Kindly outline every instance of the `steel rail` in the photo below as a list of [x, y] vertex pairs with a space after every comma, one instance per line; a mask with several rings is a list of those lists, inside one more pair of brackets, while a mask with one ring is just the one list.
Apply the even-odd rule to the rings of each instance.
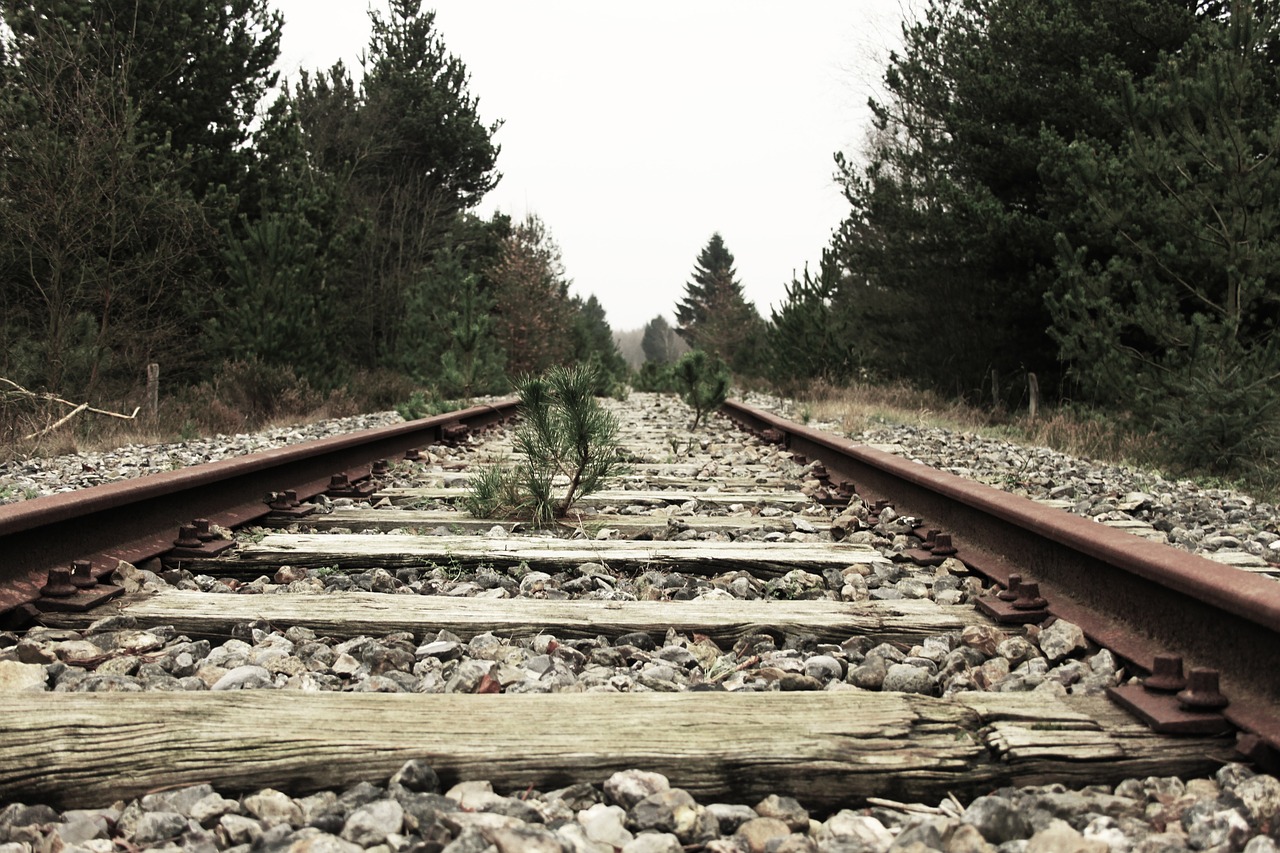
[[73, 560], [91, 559], [96, 577], [112, 572], [120, 560], [136, 563], [170, 551], [179, 528], [201, 517], [226, 527], [248, 523], [270, 512], [264, 496], [293, 489], [301, 500], [326, 491], [334, 473], [345, 473], [352, 481], [368, 476], [372, 461], [400, 458], [406, 451], [442, 442], [448, 429], [460, 424], [475, 431], [515, 414], [516, 397], [400, 424], [332, 437], [153, 475], [0, 506], [0, 615], [38, 599], [50, 569], [68, 567]]
[[775, 429], [790, 450], [824, 464], [832, 481], [848, 481], [864, 499], [890, 499], [897, 513], [921, 518], [925, 526], [950, 532], [960, 560], [1004, 585], [1013, 573], [1038, 584], [1052, 614], [1080, 625], [1088, 637], [1149, 672], [1157, 655], [1180, 655], [1187, 666], [1219, 670], [1222, 691], [1231, 701], [1223, 713], [1233, 724], [1261, 738], [1273, 751], [1280, 750], [1280, 582], [1227, 566], [1164, 544], [1146, 540], [1087, 519], [798, 424], [732, 400], [722, 410], [741, 425], [756, 432]]

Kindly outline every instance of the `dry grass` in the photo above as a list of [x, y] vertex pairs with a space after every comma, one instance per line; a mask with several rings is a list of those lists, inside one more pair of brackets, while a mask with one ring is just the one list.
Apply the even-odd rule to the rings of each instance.
[[[150, 419], [143, 411], [135, 420], [122, 420], [83, 412], [58, 429], [43, 432], [69, 411], [67, 407], [49, 401], [0, 395], [0, 463], [16, 459], [100, 452], [130, 444], [159, 444], [218, 434], [233, 434], [313, 422], [365, 412], [389, 410], [408, 397], [417, 386], [406, 378], [387, 372], [365, 373], [352, 377], [345, 387], [323, 394], [288, 370], [241, 362], [223, 365], [209, 381], [174, 391], [163, 388], [158, 416]], [[129, 397], [112, 401], [93, 401], [94, 406], [120, 412], [131, 412], [142, 400]]]

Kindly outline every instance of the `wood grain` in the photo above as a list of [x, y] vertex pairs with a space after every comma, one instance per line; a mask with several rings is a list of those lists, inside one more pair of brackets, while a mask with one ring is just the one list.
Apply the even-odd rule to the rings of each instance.
[[[965, 693], [946, 700], [904, 694], [857, 692], [730, 694], [395, 695], [318, 693], [255, 690], [234, 695], [202, 693], [8, 695], [0, 726], [0, 798], [89, 808], [159, 788], [207, 782], [228, 793], [269, 786], [297, 792], [388, 778], [406, 759], [426, 759], [448, 785], [464, 779], [490, 779], [498, 790], [549, 789], [577, 782], [601, 783], [614, 771], [637, 767], [662, 773], [703, 801], [757, 802], [768, 793], [791, 794], [810, 808], [827, 810], [858, 805], [871, 795], [909, 802], [935, 802], [950, 793], [969, 797], [999, 786], [1084, 778], [1100, 784], [1135, 776], [1205, 774], [1232, 756], [1229, 740], [1168, 737], [1136, 733], [1123, 715], [1101, 701], [1069, 702], [1042, 694], [1000, 694], [999, 702]], [[1001, 724], [1007, 713], [1058, 747], [1033, 751], [990, 744], [984, 731]]]
[[788, 633], [816, 635], [821, 642], [839, 643], [855, 635], [874, 635], [888, 642], [920, 643], [925, 637], [962, 629], [969, 624], [991, 624], [968, 606], [941, 607], [928, 600], [877, 602], [696, 600], [615, 602], [587, 600], [493, 599], [368, 593], [248, 595], [215, 594], [173, 590], [112, 604], [91, 613], [47, 614], [46, 624], [59, 627], [83, 627], [111, 611], [135, 616], [143, 626], [170, 625], [188, 636], [226, 637], [235, 624], [263, 618], [281, 629], [299, 625], [331, 637], [378, 636], [406, 630], [421, 638], [446, 629], [466, 639], [490, 631], [505, 637], [527, 637], [546, 632], [562, 638], [614, 637], [642, 630], [661, 637], [670, 627], [684, 634], [698, 632], [728, 646], [746, 634], [767, 633], [779, 638]]
[[464, 536], [305, 534], [271, 534], [256, 543], [245, 543], [225, 557], [180, 560], [182, 566], [207, 574], [275, 572], [282, 564], [312, 568], [335, 566], [345, 569], [419, 567], [434, 565], [472, 567], [482, 564], [508, 568], [522, 563], [546, 571], [572, 570], [586, 562], [602, 563], [615, 570], [642, 571], [652, 568], [708, 576], [741, 569], [761, 578], [779, 577], [796, 568], [818, 573], [829, 568], [839, 569], [856, 564], [887, 564], [888, 560], [873, 547], [855, 544], [816, 542], [794, 543], [675, 541], [649, 542], [625, 540], [589, 541], [544, 537], [496, 538]]

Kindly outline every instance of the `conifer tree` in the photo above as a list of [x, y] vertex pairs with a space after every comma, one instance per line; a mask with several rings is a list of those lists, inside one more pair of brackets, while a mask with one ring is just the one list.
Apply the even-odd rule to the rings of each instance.
[[691, 281], [686, 284], [686, 295], [676, 308], [677, 332], [692, 348], [701, 349], [722, 359], [735, 371], [748, 374], [756, 374], [760, 366], [760, 345], [766, 332], [765, 324], [754, 305], [745, 299], [741, 283], [737, 280], [733, 257], [719, 233], [714, 233], [698, 256]]
[[644, 327], [641, 345], [646, 363], [652, 363], [656, 365], [666, 365], [675, 361], [679, 354], [679, 341], [676, 332], [662, 315], [657, 315]]

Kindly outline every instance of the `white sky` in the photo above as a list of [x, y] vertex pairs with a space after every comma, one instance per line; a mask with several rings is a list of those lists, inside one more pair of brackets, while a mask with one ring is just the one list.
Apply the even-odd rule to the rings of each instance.
[[[848, 209], [832, 179], [834, 152], [860, 150], [870, 118], [864, 104], [877, 89], [888, 51], [900, 42], [901, 0], [654, 0], [627, 4], [602, 0], [426, 0], [448, 49], [466, 64], [483, 121], [504, 120], [496, 135], [502, 180], [477, 210], [484, 217], [497, 208], [519, 219], [527, 212], [539, 214], [560, 246], [574, 292], [598, 297], [615, 332], [639, 327], [661, 312], [671, 320], [699, 253], [714, 231], [722, 233], [746, 292], [767, 319], [769, 306], [780, 302], [794, 271], [816, 266], [822, 249]], [[326, 68], [340, 57], [358, 74], [358, 57], [369, 41], [368, 0], [270, 0], [285, 16], [280, 69], [290, 77], [300, 68]]]

